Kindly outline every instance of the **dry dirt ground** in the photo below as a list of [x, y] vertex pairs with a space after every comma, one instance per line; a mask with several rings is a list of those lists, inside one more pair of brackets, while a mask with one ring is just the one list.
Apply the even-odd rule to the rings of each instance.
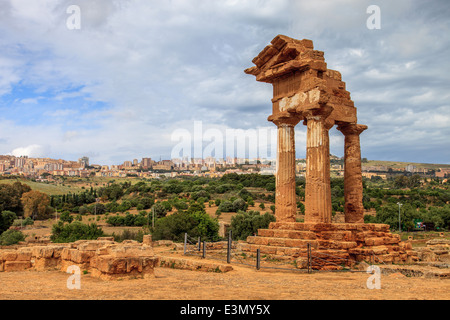
[[234, 270], [224, 273], [218, 273], [160, 268], [156, 268], [154, 277], [146, 279], [138, 279], [107, 281], [97, 279], [87, 274], [81, 274], [81, 289], [67, 289], [67, 280], [70, 275], [60, 271], [36, 272], [38, 271], [6, 272], [0, 273], [0, 300], [6, 300], [412, 300], [450, 300], [450, 279], [441, 279], [411, 278], [398, 273], [387, 275], [381, 275], [381, 289], [368, 289], [366, 283], [370, 275], [363, 272], [356, 273], [344, 272], [318, 272], [310, 274], [266, 269], [258, 271], [244, 266], [233, 265]]

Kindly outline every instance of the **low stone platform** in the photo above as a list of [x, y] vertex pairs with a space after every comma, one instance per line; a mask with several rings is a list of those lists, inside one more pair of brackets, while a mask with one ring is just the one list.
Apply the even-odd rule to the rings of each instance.
[[130, 240], [126, 240], [121, 243], [114, 242], [112, 238], [100, 238], [97, 240], [80, 240], [72, 243], [54, 244], [43, 246], [22, 247], [17, 249], [4, 250], [0, 250], [0, 271], [6, 272], [32, 270], [40, 271], [51, 270], [59, 270], [66, 272], [69, 266], [78, 266], [82, 272], [87, 272], [94, 276], [105, 280], [126, 278], [129, 277], [146, 277], [153, 276], [153, 272], [158, 263], [158, 259], [154, 254], [152, 246], [146, 243], [140, 243]]
[[271, 222], [268, 229], [259, 229], [257, 236], [247, 237], [247, 244], [241, 244], [241, 250], [256, 253], [258, 248], [261, 254], [288, 257], [293, 260], [301, 260], [307, 258], [307, 246], [310, 245], [312, 255], [315, 259], [312, 268], [317, 269], [328, 269], [339, 268], [344, 265], [349, 268], [358, 262], [365, 261], [369, 263], [411, 263], [418, 260], [417, 253], [413, 251], [410, 243], [400, 241], [400, 236], [389, 232], [389, 225], [383, 224], [352, 224], [348, 223], [314, 224], [291, 222]]
[[214, 262], [201, 260], [190, 259], [177, 257], [163, 256], [159, 256], [159, 267], [171, 268], [178, 269], [197, 271], [211, 272], [222, 273], [228, 272], [233, 270], [233, 267], [231, 265]]

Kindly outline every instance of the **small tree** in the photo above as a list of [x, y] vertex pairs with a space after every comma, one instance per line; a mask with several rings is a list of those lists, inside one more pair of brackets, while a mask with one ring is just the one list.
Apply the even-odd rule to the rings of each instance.
[[61, 221], [70, 223], [72, 222], [74, 218], [71, 216], [69, 211], [65, 211], [61, 213], [60, 218]]
[[268, 228], [270, 222], [274, 222], [275, 218], [273, 214], [266, 213], [262, 215], [257, 211], [251, 211], [247, 212], [240, 212], [236, 215], [232, 217], [231, 222], [231, 227], [233, 239], [238, 240], [245, 240], [248, 236], [252, 236], [256, 233], [258, 229], [263, 229]]
[[167, 215], [167, 210], [164, 205], [163, 205], [159, 202], [158, 202], [153, 205], [152, 210], [154, 210], [155, 214], [155, 217], [159, 218], [164, 217]]
[[0, 215], [0, 234], [9, 229], [9, 228], [14, 222], [14, 221], [17, 217], [15, 213], [11, 211], [5, 210]]
[[4, 246], [16, 244], [21, 241], [25, 241], [25, 236], [22, 232], [15, 230], [10, 229], [4, 232], [0, 235], [0, 245], [4, 245]]
[[21, 199], [24, 209], [24, 217], [31, 217], [36, 220], [37, 219], [45, 219], [48, 215], [49, 212], [48, 209], [50, 203], [50, 199], [48, 195], [38, 191], [33, 190], [23, 194]]

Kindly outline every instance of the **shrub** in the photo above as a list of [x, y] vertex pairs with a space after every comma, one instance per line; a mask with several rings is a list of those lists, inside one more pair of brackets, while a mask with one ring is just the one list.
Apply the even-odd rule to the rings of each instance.
[[167, 210], [164, 205], [161, 204], [161, 202], [158, 202], [153, 205], [152, 210], [154, 210], [155, 216], [156, 217], [158, 218], [165, 217], [167, 213]]
[[11, 211], [5, 210], [0, 215], [0, 234], [8, 229], [14, 222], [14, 221], [17, 217], [15, 213]]
[[275, 216], [271, 214], [267, 213], [260, 215], [259, 211], [250, 211], [248, 212], [238, 212], [238, 214], [232, 217], [231, 222], [231, 227], [233, 239], [238, 240], [245, 240], [248, 236], [252, 236], [256, 233], [258, 229], [263, 229], [268, 228], [270, 222], [275, 222]]
[[188, 205], [185, 201], [177, 199], [178, 200], [173, 201], [173, 206], [178, 210], [184, 210], [188, 209]]
[[164, 207], [166, 211], [171, 211], [172, 209], [172, 204], [168, 201], [164, 201], [160, 203], [164, 206]]
[[89, 209], [86, 205], [82, 205], [84, 206], [79, 207], [78, 213], [82, 215], [86, 215], [90, 213]]
[[107, 223], [113, 226], [123, 226], [124, 224], [124, 217], [122, 216], [111, 216], [107, 218], [106, 223]]
[[94, 240], [104, 235], [103, 230], [94, 223], [90, 224], [84, 224], [78, 221], [66, 224], [61, 221], [57, 222], [59, 223], [53, 225], [52, 230], [52, 234], [50, 238], [52, 242], [59, 243], [72, 242], [83, 239], [84, 240]]
[[139, 214], [135, 215], [131, 214], [127, 212], [125, 216], [111, 216], [107, 218], [106, 222], [111, 225], [114, 226], [143, 226], [148, 224], [148, 215], [145, 211], [141, 211]]
[[218, 233], [219, 225], [217, 220], [212, 218], [208, 214], [201, 212], [197, 212], [192, 214], [184, 212], [178, 212], [172, 215], [156, 220], [155, 227], [153, 234], [153, 238], [156, 240], [170, 240], [179, 242], [184, 241], [184, 234], [188, 233], [190, 237], [196, 237], [200, 236], [207, 241], [214, 241], [218, 239]]
[[34, 220], [30, 217], [28, 217], [24, 219], [17, 219], [14, 221], [13, 226], [19, 226], [17, 227], [23, 226], [32, 225], [34, 224]]
[[232, 206], [233, 204], [233, 212], [243, 211], [247, 211], [246, 210], [248, 206], [246, 202], [242, 199], [236, 199], [235, 201], [234, 199]]
[[0, 237], [0, 245], [6, 245], [4, 246], [16, 244], [21, 241], [25, 241], [25, 235], [21, 232], [16, 230], [10, 229], [1, 234]]
[[134, 231], [126, 229], [121, 233], [122, 234], [116, 235], [114, 232], [111, 236], [115, 238], [113, 239], [117, 242], [121, 242], [124, 240], [134, 240], [140, 242], [144, 241], [143, 240], [144, 233], [142, 230]]
[[222, 212], [234, 212], [234, 207], [232, 202], [227, 200], [220, 202], [220, 204], [218, 210], [220, 210]]
[[89, 212], [92, 214], [100, 215], [105, 213], [106, 211], [106, 206], [100, 203], [96, 203], [89, 206]]
[[71, 216], [69, 211], [65, 211], [61, 213], [60, 218], [61, 221], [70, 223], [72, 222], [74, 218]]

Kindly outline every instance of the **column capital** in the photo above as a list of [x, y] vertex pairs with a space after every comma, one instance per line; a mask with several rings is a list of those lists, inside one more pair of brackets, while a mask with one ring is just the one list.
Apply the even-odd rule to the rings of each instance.
[[308, 120], [324, 121], [323, 122], [324, 124], [326, 129], [328, 130], [334, 126], [335, 122], [330, 116], [333, 110], [333, 107], [327, 105], [320, 108], [310, 109], [302, 112], [301, 114], [304, 120], [303, 125], [307, 125]]
[[318, 108], [314, 108], [306, 110], [302, 112], [301, 113], [302, 117], [306, 120], [313, 118], [318, 120], [321, 119], [327, 119], [330, 115], [332, 112], [334, 108], [328, 105]]
[[340, 131], [346, 136], [349, 135], [359, 135], [365, 130], [369, 127], [368, 126], [354, 123], [340, 123], [337, 128]]
[[274, 123], [277, 127], [284, 126], [291, 126], [293, 127], [299, 123], [301, 119], [301, 117], [295, 114], [290, 113], [286, 112], [282, 112], [275, 115], [272, 115], [268, 117], [268, 121], [270, 121]]

